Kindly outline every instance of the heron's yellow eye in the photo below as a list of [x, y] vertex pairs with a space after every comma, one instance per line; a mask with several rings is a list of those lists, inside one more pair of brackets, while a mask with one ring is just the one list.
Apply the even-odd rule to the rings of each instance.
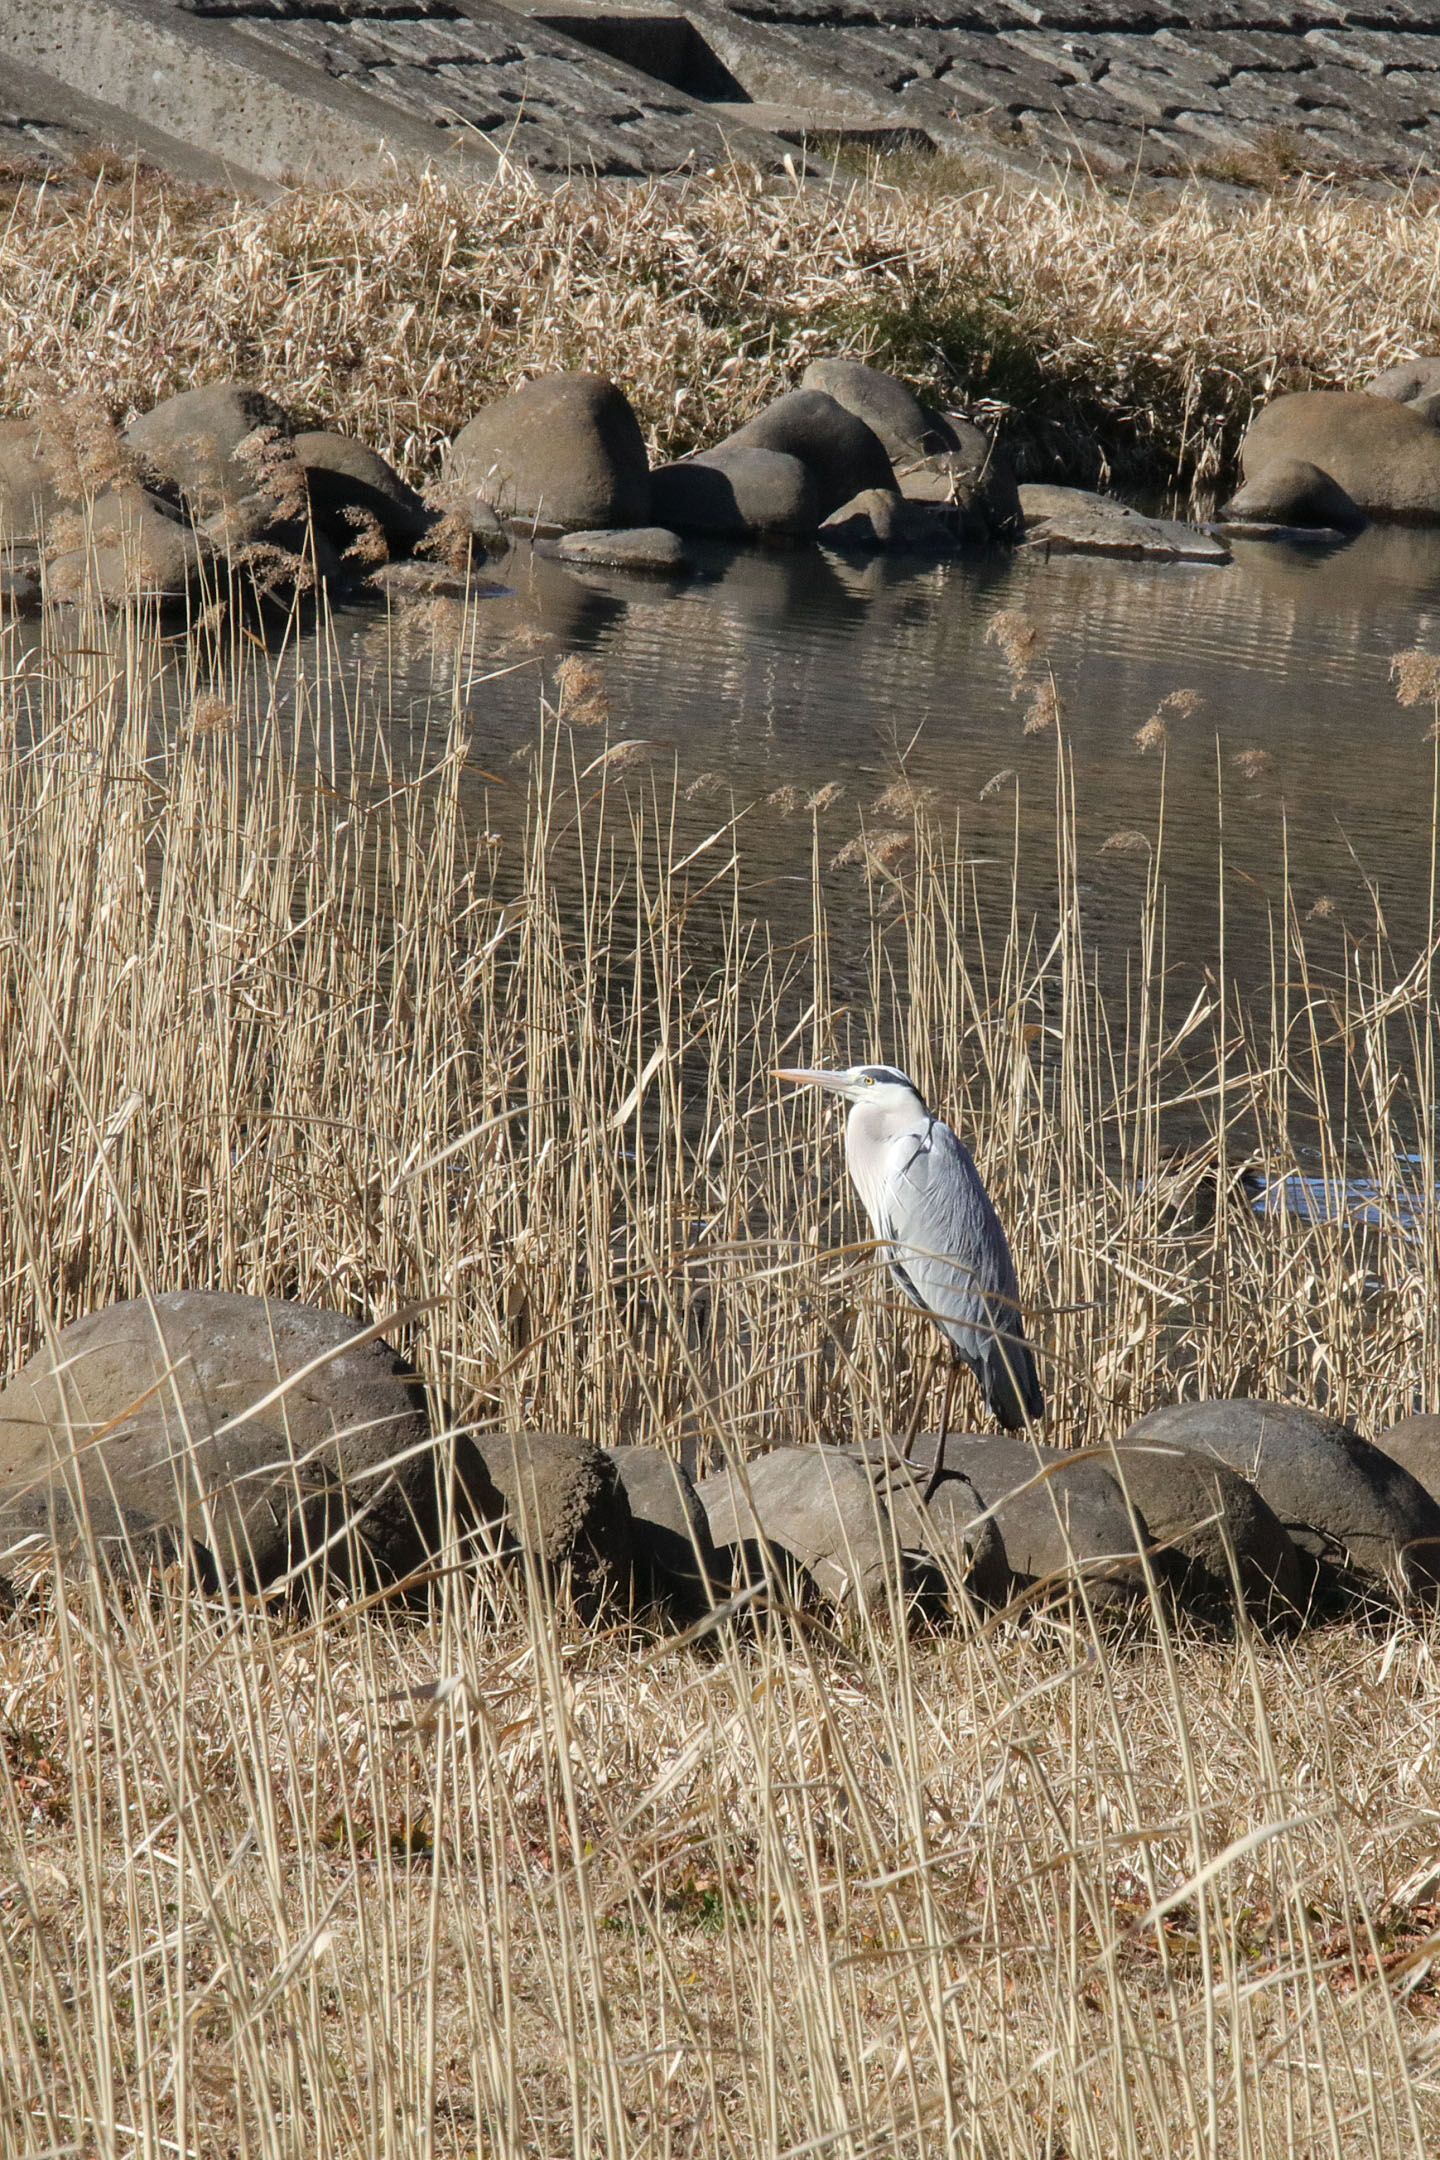
[[864, 1075], [864, 1084], [868, 1086], [875, 1084], [874, 1075]]

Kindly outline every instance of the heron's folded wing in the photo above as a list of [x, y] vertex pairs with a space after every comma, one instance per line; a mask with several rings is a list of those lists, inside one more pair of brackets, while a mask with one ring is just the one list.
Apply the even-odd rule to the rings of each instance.
[[909, 1295], [938, 1322], [963, 1356], [976, 1357], [995, 1332], [1016, 1324], [1016, 1276], [1005, 1235], [968, 1151], [950, 1128], [936, 1120], [926, 1134], [897, 1147], [894, 1166], [886, 1188], [885, 1232], [893, 1251], [895, 1269]]

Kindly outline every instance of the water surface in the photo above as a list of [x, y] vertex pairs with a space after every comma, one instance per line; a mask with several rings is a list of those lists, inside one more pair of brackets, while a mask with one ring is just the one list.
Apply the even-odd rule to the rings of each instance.
[[[574, 573], [522, 551], [491, 567], [512, 593], [483, 602], [467, 700], [477, 760], [499, 775], [536, 735], [539, 692], [562, 652], [587, 654], [601, 667], [612, 713], [610, 740], [638, 738], [663, 775], [678, 773], [682, 828], [702, 834], [731, 800], [747, 809], [739, 834], [748, 896], [780, 925], [808, 920], [812, 818], [805, 806], [818, 789], [838, 790], [818, 821], [827, 866], [858, 833], [907, 825], [898, 779], [922, 790], [1006, 903], [1018, 824], [1025, 904], [1054, 909], [1055, 734], [1027, 735], [1003, 655], [986, 631], [998, 609], [1019, 610], [1035, 626], [1064, 704], [1086, 922], [1103, 966], [1122, 966], [1161, 815], [1162, 754], [1136, 750], [1135, 733], [1169, 694], [1193, 689], [1201, 705], [1166, 727], [1163, 860], [1170, 958], [1182, 969], [1213, 966], [1223, 903], [1229, 964], [1239, 978], [1269, 979], [1268, 925], [1288, 877], [1298, 908], [1343, 966], [1347, 939], [1370, 934], [1377, 897], [1392, 939], [1404, 950], [1423, 940], [1429, 902], [1433, 753], [1429, 709], [1401, 709], [1389, 679], [1391, 655], [1416, 645], [1440, 647], [1440, 533], [1376, 527], [1334, 551], [1243, 542], [1225, 569], [1031, 553], [944, 561], [843, 560], [820, 551], [709, 551], [685, 584]], [[426, 642], [384, 615], [351, 611], [339, 621], [345, 657], [383, 688], [395, 723], [449, 703], [450, 683], [436, 683]], [[860, 937], [864, 875], [852, 862], [829, 872], [843, 942], [847, 919]], [[503, 826], [510, 810], [505, 789], [493, 789], [488, 813]]]

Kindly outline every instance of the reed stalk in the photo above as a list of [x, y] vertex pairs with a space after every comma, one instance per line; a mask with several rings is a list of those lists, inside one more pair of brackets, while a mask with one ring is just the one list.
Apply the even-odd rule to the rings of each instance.
[[[1216, 954], [1211, 988], [1182, 1012], [1168, 985], [1163, 819], [1137, 901], [1129, 995], [1103, 996], [1085, 923], [1064, 715], [1052, 710], [1054, 926], [997, 909], [931, 808], [861, 842], [872, 901], [868, 993], [841, 1004], [825, 851], [813, 842], [809, 933], [778, 935], [747, 901], [729, 812], [698, 828], [681, 785], [545, 703], [530, 763], [500, 792], [476, 768], [485, 694], [463, 622], [433, 714], [408, 726], [341, 664], [331, 625], [167, 637], [139, 613], [7, 633], [0, 679], [0, 1355], [11, 1370], [59, 1325], [112, 1299], [185, 1285], [296, 1297], [372, 1316], [424, 1302], [403, 1337], [445, 1415], [707, 1452], [857, 1436], [895, 1418], [927, 1351], [864, 1244], [831, 1127], [767, 1078], [776, 1062], [882, 1054], [904, 1062], [971, 1140], [1011, 1230], [1062, 1441], [1100, 1441], [1158, 1397], [1242, 1389], [1323, 1402], [1369, 1432], [1440, 1393], [1436, 1342], [1431, 955], [1392, 952], [1381, 921], [1336, 980], [1314, 960], [1293, 894], [1274, 913], [1268, 996], [1240, 999]], [[211, 1602], [177, 1579], [128, 1602], [32, 1563], [0, 1635], [0, 2152], [287, 2155], [921, 2156], [1424, 2155], [1437, 2140], [1434, 1622], [1206, 1639], [1157, 1607], [1124, 1637], [1091, 1621], [1011, 1615], [913, 1639], [881, 1616], [841, 1629], [797, 1619], [680, 1646], [621, 1613], [586, 1631], [533, 1580], [443, 1566], [422, 1607]], [[1334, 1209], [1255, 1211], [1235, 1155], [1265, 1179], [1327, 1178]]]

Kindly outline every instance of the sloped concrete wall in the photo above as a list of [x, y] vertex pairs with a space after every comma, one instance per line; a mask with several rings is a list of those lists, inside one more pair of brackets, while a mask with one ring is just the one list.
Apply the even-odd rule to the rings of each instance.
[[737, 153], [776, 168], [793, 142], [826, 130], [987, 154], [1031, 171], [1068, 165], [1106, 175], [1212, 170], [1261, 152], [1273, 165], [1398, 176], [1440, 171], [1440, 0], [1052, 0], [438, 0], [64, 0], [0, 0], [0, 53], [89, 100], [235, 171], [278, 183], [305, 176], [339, 182], [384, 166], [453, 159], [485, 173], [506, 157], [544, 175], [583, 171], [610, 176], [695, 172]]

